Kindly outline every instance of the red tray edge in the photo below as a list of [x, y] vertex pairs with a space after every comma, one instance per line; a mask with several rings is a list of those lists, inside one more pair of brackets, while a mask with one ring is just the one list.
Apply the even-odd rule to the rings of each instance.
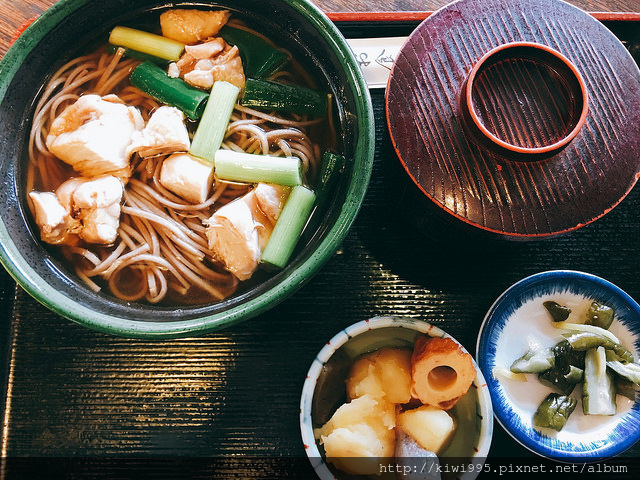
[[[378, 21], [393, 22], [401, 22], [422, 21], [434, 12], [428, 11], [400, 12], [396, 11], [390, 11], [386, 12], [382, 11], [369, 11], [367, 12], [328, 12], [327, 15], [333, 22], [374, 22]], [[600, 21], [640, 21], [640, 12], [588, 12], [595, 18]]]

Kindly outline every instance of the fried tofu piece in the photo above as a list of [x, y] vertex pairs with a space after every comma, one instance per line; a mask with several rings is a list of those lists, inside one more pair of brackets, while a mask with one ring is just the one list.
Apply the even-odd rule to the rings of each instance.
[[219, 30], [226, 24], [230, 16], [229, 10], [206, 11], [194, 9], [173, 9], [162, 13], [160, 16], [160, 23], [163, 36], [187, 44], [193, 44], [218, 34]]

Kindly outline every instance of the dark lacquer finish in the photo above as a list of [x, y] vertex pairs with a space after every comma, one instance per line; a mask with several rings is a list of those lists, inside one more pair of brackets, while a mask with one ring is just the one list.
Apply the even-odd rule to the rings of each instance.
[[[640, 136], [640, 72], [626, 49], [600, 22], [569, 4], [553, 0], [481, 1], [461, 0], [435, 13], [417, 28], [399, 56], [392, 72], [387, 93], [387, 117], [393, 143], [406, 170], [424, 194], [452, 216], [484, 231], [516, 239], [547, 237], [574, 230], [604, 215], [625, 197], [636, 182], [640, 169], [637, 147]], [[548, 68], [524, 58], [502, 62], [499, 69], [483, 70], [474, 99], [481, 121], [492, 119], [487, 128], [507, 143], [526, 148], [550, 146], [575, 132], [575, 137], [557, 153], [531, 162], [502, 149], [488, 148], [465, 128], [460, 109], [460, 100], [468, 76], [480, 59], [494, 48], [513, 42], [532, 42], [553, 49], [573, 64], [583, 79], [589, 101], [585, 124], [576, 131], [582, 112], [574, 88], [557, 68]], [[503, 108], [508, 99], [517, 103]]]
[[498, 46], [487, 53], [475, 64], [463, 85], [460, 97], [460, 112], [465, 126], [478, 142], [490, 150], [503, 155], [517, 155], [518, 160], [542, 159], [559, 151], [572, 141], [585, 123], [588, 110], [588, 96], [584, 82], [576, 67], [564, 56], [550, 47], [530, 42], [513, 42]]

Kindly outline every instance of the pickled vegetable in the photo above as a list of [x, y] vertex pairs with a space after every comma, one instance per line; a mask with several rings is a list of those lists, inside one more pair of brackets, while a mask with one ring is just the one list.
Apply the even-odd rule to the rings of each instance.
[[588, 311], [587, 311], [585, 324], [590, 325], [594, 325], [607, 330], [612, 324], [614, 317], [614, 312], [613, 308], [595, 301], [591, 303]]
[[533, 418], [533, 426], [551, 428], [557, 431], [561, 431], [568, 419], [575, 409], [577, 405], [577, 400], [571, 397], [557, 394], [558, 393], [550, 393], [543, 401], [538, 408]]
[[619, 376], [615, 376], [614, 383], [615, 388], [618, 395], [624, 396], [635, 402], [638, 390], [640, 390], [640, 386]]
[[492, 375], [497, 381], [500, 377], [504, 379], [517, 381], [522, 382], [527, 382], [527, 378], [526, 378], [525, 374], [519, 373], [515, 373], [501, 366], [495, 366], [492, 371]]
[[605, 346], [607, 358], [608, 361], [618, 361], [624, 363], [633, 363], [633, 355], [623, 346], [618, 344], [614, 344], [613, 348], [608, 348]]
[[512, 364], [510, 370], [514, 373], [541, 373], [554, 367], [555, 363], [555, 356], [552, 348], [539, 348], [530, 350]]
[[624, 364], [618, 361], [607, 361], [606, 365], [620, 376], [632, 382], [637, 385], [640, 385], [640, 364], [634, 363], [630, 363]]
[[613, 378], [612, 374], [607, 370], [607, 366], [604, 347], [601, 346], [587, 351], [585, 357], [585, 365], [582, 398], [582, 404], [584, 415], [614, 415], [616, 411], [616, 395]]
[[554, 301], [546, 301], [542, 303], [551, 316], [554, 322], [565, 321], [569, 316], [571, 312], [571, 309], [565, 306], [561, 305]]
[[555, 360], [555, 368], [558, 369], [565, 374], [569, 372], [571, 366], [577, 367], [580, 369], [584, 369], [584, 352], [575, 350], [567, 340], [564, 340], [553, 347], [553, 349]]
[[564, 322], [555, 322], [551, 324], [553, 326], [558, 329], [581, 333], [590, 333], [595, 334], [606, 337], [611, 341], [615, 343], [620, 343], [620, 340], [612, 333], [610, 331], [594, 325], [590, 325], [578, 323], [571, 323], [566, 321]]
[[566, 339], [574, 350], [581, 351], [585, 351], [599, 347], [603, 347], [607, 350], [610, 350], [615, 357], [609, 358], [613, 360], [618, 360], [624, 363], [633, 362], [633, 355], [624, 347], [620, 344], [612, 341], [607, 337], [598, 334], [586, 332], [577, 333], [569, 335]]
[[569, 395], [574, 389], [576, 385], [582, 381], [583, 377], [583, 370], [577, 367], [570, 365], [567, 373], [564, 373], [556, 368], [551, 369], [539, 374], [538, 379], [539, 377], [540, 382], [557, 390], [564, 395]]

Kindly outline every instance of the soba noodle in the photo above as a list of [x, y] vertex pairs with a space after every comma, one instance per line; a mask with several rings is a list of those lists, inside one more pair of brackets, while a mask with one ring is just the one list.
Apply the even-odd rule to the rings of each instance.
[[[216, 180], [208, 199], [201, 204], [192, 204], [173, 194], [159, 183], [160, 169], [165, 155], [142, 159], [135, 154], [131, 160], [133, 174], [126, 185], [117, 241], [112, 247], [83, 244], [75, 246], [61, 245], [64, 256], [74, 265], [77, 276], [96, 292], [106, 285], [113, 295], [124, 301], [144, 301], [155, 304], [169, 298], [174, 303], [198, 303], [226, 298], [236, 290], [238, 282], [235, 276], [225, 270], [211, 257], [203, 223], [216, 209], [248, 192], [251, 185], [226, 183]], [[128, 75], [139, 62], [123, 58], [123, 49], [118, 49], [114, 55], [103, 50], [71, 60], [56, 71], [46, 86], [36, 106], [28, 148], [30, 159], [26, 190], [54, 191], [61, 183], [78, 174], [48, 151], [45, 141], [53, 120], [67, 107], [82, 95], [92, 93], [103, 95], [114, 93], [126, 104], [137, 107], [146, 121], [160, 104], [128, 84]], [[309, 119], [295, 115], [283, 116], [261, 112], [236, 104], [222, 148], [246, 152], [300, 157], [308, 179], [316, 176], [319, 147], [310, 141], [306, 128], [325, 119]], [[291, 73], [280, 73], [279, 81], [288, 81]]]

